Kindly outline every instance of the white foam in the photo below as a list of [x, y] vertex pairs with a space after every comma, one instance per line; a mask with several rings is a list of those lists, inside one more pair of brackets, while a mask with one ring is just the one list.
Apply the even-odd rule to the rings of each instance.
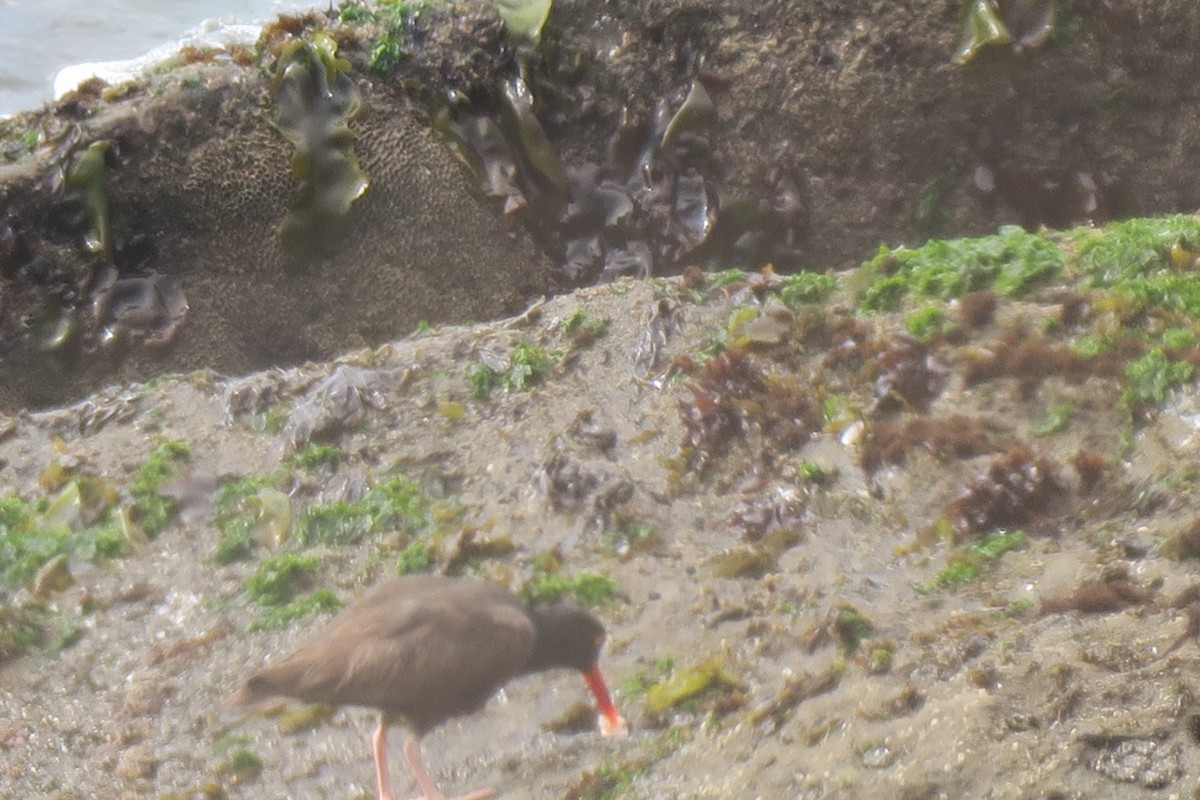
[[75, 90], [84, 82], [93, 78], [99, 78], [112, 86], [137, 78], [148, 70], [170, 60], [186, 47], [226, 50], [234, 46], [254, 44], [261, 32], [262, 24], [230, 24], [215, 20], [206, 20], [176, 40], [156, 47], [141, 56], [131, 59], [73, 64], [58, 71], [53, 81], [53, 95], [56, 100]]

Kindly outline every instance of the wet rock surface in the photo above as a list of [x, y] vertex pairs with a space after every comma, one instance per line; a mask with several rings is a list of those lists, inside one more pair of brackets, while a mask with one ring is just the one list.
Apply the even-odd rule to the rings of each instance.
[[[451, 4], [420, 14], [393, 43], [400, 56], [380, 67], [380, 26], [355, 27], [318, 13], [282, 22], [262, 42], [263, 57], [240, 52], [218, 67], [209, 54], [101, 98], [97, 85], [17, 123], [3, 151], [10, 162], [0, 177], [0, 275], [5, 289], [0, 311], [0, 403], [9, 408], [66, 402], [114, 378], [145, 379], [165, 368], [209, 368], [230, 374], [333, 355], [409, 332], [421, 321], [478, 320], [512, 312], [541, 292], [619, 276], [676, 273], [689, 266], [837, 270], [861, 262], [881, 243], [988, 232], [1005, 223], [1055, 226], [1198, 207], [1200, 199], [1190, 175], [1198, 146], [1192, 117], [1200, 12], [1194, 4], [1123, 0], [1001, 4], [1013, 32], [1004, 46], [985, 46], [955, 66], [964, 28], [960, 3], [665, 0], [639, 4], [559, 0], [532, 58], [507, 44], [499, 17], [485, 4]], [[327, 30], [355, 92], [354, 113], [328, 127], [335, 151], [316, 160], [327, 174], [349, 178], [353, 204], [338, 244], [305, 246], [300, 270], [276, 236], [291, 212], [287, 241], [307, 241], [312, 228], [293, 214], [299, 188], [272, 95], [272, 59], [292, 41]], [[103, 142], [95, 153], [107, 167], [107, 200], [80, 189], [65, 209], [61, 189], [73, 157]], [[346, 170], [346, 132], [369, 187], [359, 196], [361, 173]], [[99, 253], [118, 271], [116, 285], [104, 290]], [[99, 233], [87, 220], [107, 219], [109, 235]]]
[[[246, 589], [261, 563], [280, 556], [312, 557], [303, 580], [345, 601], [410, 559], [413, 543], [427, 544], [425, 569], [480, 574], [520, 587], [541, 574], [609, 576], [617, 593], [598, 609], [611, 633], [603, 661], [634, 734], [606, 741], [564, 714], [586, 695], [576, 675], [551, 674], [516, 682], [474, 719], [451, 722], [427, 742], [431, 767], [447, 787], [491, 785], [510, 798], [590, 798], [619, 785], [618, 798], [931, 796], [1130, 798], [1181, 790], [1200, 764], [1193, 732], [1198, 653], [1192, 611], [1200, 569], [1177, 545], [1194, 525], [1197, 389], [1186, 383], [1134, 425], [1125, 414], [1114, 377], [1048, 378], [1029, 396], [1015, 375], [972, 384], [963, 377], [972, 350], [1014, 324], [1039, 325], [1060, 312], [1054, 286], [1022, 302], [999, 302], [992, 321], [926, 346], [947, 367], [937, 390], [920, 408], [879, 405], [877, 376], [813, 349], [729, 338], [726, 364], [700, 354], [713, 340], [741, 330], [747, 309], [778, 321], [779, 278], [757, 275], [721, 287], [705, 278], [626, 282], [567, 294], [500, 323], [436, 329], [338, 360], [228, 380], [200, 371], [51, 411], [16, 415], [0, 441], [0, 479], [22, 498], [46, 496], [47, 464], [62, 463], [120, 488], [160, 441], [186, 442], [189, 453], [166, 492], [181, 504], [160, 533], [117, 558], [70, 557], [72, 584], [48, 590], [49, 632], [65, 621], [82, 629], [71, 643], [43, 645], [0, 665], [0, 767], [14, 796], [89, 797], [99, 784], [133, 797], [367, 795], [373, 790], [366, 746], [373, 716], [355, 709], [297, 719], [222, 719], [217, 701], [266, 658], [286, 652], [324, 618], [319, 612], [278, 627], [260, 628], [262, 610]], [[803, 388], [859, 408], [863, 420], [986, 418], [989, 430], [1029, 444], [993, 452], [916, 447], [867, 471], [855, 422], [828, 406], [819, 426], [769, 439], [779, 393]], [[355, 516], [324, 529], [312, 508], [369, 501], [398, 473], [423, 486], [434, 529], [409, 528], [399, 517], [371, 534]], [[898, 313], [856, 317], [840, 289], [819, 304], [799, 303], [782, 339], [794, 343], [854, 321], [856, 342], [874, 351], [908, 335]], [[246, 556], [221, 561], [217, 553], [228, 528], [219, 489], [253, 476], [275, 476], [240, 507], [258, 533]], [[481, 357], [512, 370], [522, 345], [554, 352], [550, 367], [521, 388], [496, 386], [484, 400], [467, 375]], [[1031, 425], [1066, 396], [1076, 401], [1071, 424], [1049, 435], [1028, 435]], [[692, 404], [736, 407], [707, 440], [696, 440]], [[1084, 445], [1102, 455], [1106, 468], [1091, 489], [1066, 464]], [[959, 526], [965, 503], [1004, 508], [1004, 519]], [[719, 395], [735, 359], [751, 380], [735, 399]], [[338, 451], [301, 466], [314, 441]], [[659, 341], [652, 369], [644, 357], [647, 337]], [[11, 589], [5, 601], [19, 608], [27, 590]], [[1095, 601], [1100, 584], [1115, 600]], [[589, 337], [571, 334], [597, 320]], [[291, 536], [274, 536], [284, 518]]]

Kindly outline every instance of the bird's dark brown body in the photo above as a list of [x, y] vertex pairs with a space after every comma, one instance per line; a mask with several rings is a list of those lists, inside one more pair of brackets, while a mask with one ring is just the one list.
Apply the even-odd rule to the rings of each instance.
[[[433, 576], [418, 576], [388, 580], [372, 589], [332, 620], [318, 635], [283, 660], [256, 673], [231, 700], [239, 704], [254, 704], [279, 695], [311, 702], [378, 708], [384, 715], [376, 743], [381, 798], [389, 798], [385, 766], [379, 763], [387, 719], [403, 716], [418, 737], [449, 718], [478, 710], [504, 683], [520, 675], [561, 666], [583, 671], [611, 731], [623, 725], [609, 698], [597, 665], [605, 634], [601, 623], [590, 613], [570, 603], [526, 606], [504, 588], [486, 581]], [[437, 796], [422, 782], [427, 798]], [[420, 783], [422, 767], [412, 765]]]

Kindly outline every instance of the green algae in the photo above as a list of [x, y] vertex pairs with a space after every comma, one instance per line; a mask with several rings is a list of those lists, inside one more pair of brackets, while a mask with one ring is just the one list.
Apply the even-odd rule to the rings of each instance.
[[413, 541], [402, 550], [396, 560], [396, 574], [401, 576], [425, 573], [436, 563], [436, 554], [429, 544], [419, 541]]
[[961, 40], [953, 57], [954, 64], [965, 65], [985, 48], [1006, 45], [1013, 41], [1013, 37], [1002, 20], [996, 0], [970, 0], [967, 8]]
[[1003, 226], [997, 234], [985, 237], [949, 240], [932, 240], [917, 248], [882, 246], [873, 258], [861, 266], [855, 278], [859, 308], [877, 312], [897, 310], [908, 297], [948, 300], [973, 291], [989, 290], [1008, 297], [1022, 297], [1058, 278], [1081, 279], [1085, 286], [1109, 291], [1131, 304], [1130, 313], [1158, 306], [1200, 318], [1200, 274], [1193, 268], [1200, 246], [1200, 216], [1174, 215], [1165, 217], [1132, 219], [1100, 228], [1082, 227], [1062, 232], [1029, 232], [1017, 226]]
[[286, 603], [268, 608], [263, 614], [251, 621], [247, 627], [247, 632], [262, 630], [276, 630], [284, 628], [296, 621], [320, 613], [332, 614], [341, 610], [343, 605], [333, 592], [326, 588], [318, 588], [307, 594], [293, 599]]
[[509, 370], [502, 376], [501, 385], [508, 391], [523, 391], [542, 381], [551, 368], [553, 361], [546, 349], [521, 341], [514, 349]]
[[645, 694], [645, 706], [653, 713], [660, 713], [670, 708], [682, 706], [711, 690], [722, 689], [741, 690], [742, 682], [725, 664], [721, 658], [714, 656], [699, 663], [684, 667], [673, 669], [668, 677], [648, 688]]
[[262, 613], [248, 624], [247, 631], [282, 629], [295, 621], [317, 613], [334, 613], [342, 608], [342, 603], [331, 590], [322, 587], [307, 591], [319, 569], [319, 561], [315, 555], [289, 552], [266, 557], [244, 583], [246, 595], [264, 609]]
[[181, 466], [190, 460], [190, 451], [186, 444], [178, 441], [165, 441], [154, 450], [132, 479], [130, 489], [137, 512], [137, 520], [145, 536], [153, 537], [163, 530], [175, 512], [177, 504], [172, 500], [162, 495], [159, 490], [164, 482], [177, 474]]
[[492, 391], [499, 383], [499, 374], [483, 363], [477, 362], [467, 367], [466, 374], [469, 396], [474, 400], [483, 402], [488, 399]]
[[427, 494], [417, 482], [398, 475], [386, 478], [372, 487], [361, 500], [311, 505], [303, 511], [297, 525], [297, 536], [302, 545], [343, 545], [354, 544], [366, 538], [386, 533], [397, 533], [408, 536], [433, 534], [462, 513], [455, 503], [437, 499]]
[[550, 602], [563, 598], [570, 598], [586, 607], [593, 608], [608, 604], [616, 598], [617, 590], [615, 580], [598, 572], [584, 570], [570, 577], [557, 572], [540, 572], [532, 576], [521, 589], [520, 596], [527, 602]]
[[314, 555], [295, 553], [281, 553], [264, 558], [255, 571], [245, 580], [245, 589], [249, 597], [263, 606], [282, 606], [289, 602], [298, 594], [300, 589], [317, 571], [319, 564], [318, 559]]
[[371, 72], [381, 77], [387, 77], [393, 74], [406, 56], [405, 35], [418, 17], [437, 4], [437, 0], [377, 0], [373, 7], [353, 5], [344, 7], [337, 16], [340, 21], [356, 24], [378, 23], [383, 31], [373, 39], [368, 50], [368, 67]]
[[336, 468], [344, 457], [343, 451], [338, 447], [314, 442], [307, 445], [293, 454], [290, 459], [292, 463], [310, 473], [319, 471], [325, 468]]
[[1043, 418], [1031, 427], [1030, 431], [1033, 436], [1044, 437], [1059, 433], [1067, 429], [1075, 412], [1076, 408], [1074, 403], [1064, 401], [1056, 403], [1051, 407]]
[[553, 0], [494, 0], [496, 8], [504, 22], [506, 33], [513, 42], [527, 42], [535, 46], [539, 43], [542, 31], [553, 5]]
[[717, 108], [711, 96], [700, 79], [693, 79], [688, 93], [682, 105], [670, 120], [661, 138], [659, 145], [661, 149], [666, 150], [679, 145], [687, 144], [691, 140], [707, 138], [717, 121]]
[[[29, 581], [49, 562], [58, 558], [74, 557], [90, 561], [127, 555], [136, 536], [123, 523], [124, 505], [113, 514], [117, 497], [106, 485], [97, 489], [96, 479], [81, 475], [71, 475], [53, 496], [33, 502], [27, 502], [15, 497], [0, 497], [0, 583], [14, 588]], [[93, 524], [82, 525], [83, 519], [94, 519]]]
[[809, 303], [819, 302], [827, 298], [833, 291], [836, 285], [833, 278], [826, 274], [806, 271], [788, 275], [778, 293], [781, 301], [786, 305], [793, 308]]
[[469, 396], [474, 400], [483, 401], [489, 398], [493, 390], [499, 387], [508, 392], [524, 391], [541, 382], [555, 363], [556, 357], [545, 348], [522, 341], [515, 345], [506, 365], [502, 370], [497, 370], [481, 362], [472, 363], [466, 370]]
[[1186, 314], [1191, 317], [1200, 317], [1200, 276], [1194, 268], [1195, 255], [1200, 246], [1200, 217], [1189, 215], [1175, 215], [1166, 217], [1134, 219], [1112, 224], [1101, 231], [1081, 228], [1070, 232], [1067, 237], [1077, 250], [1077, 268], [1095, 288], [1107, 289], [1130, 300], [1136, 310], [1159, 306]]
[[39, 603], [34, 602], [21, 605], [0, 604], [0, 664], [22, 654], [42, 642], [45, 635], [45, 630], [49, 613], [45, 607]]
[[217, 543], [214, 555], [215, 562], [222, 565], [250, 558], [259, 545], [278, 546], [287, 541], [292, 534], [293, 518], [290, 499], [287, 494], [272, 486], [274, 478], [249, 476], [221, 485], [215, 500], [215, 524], [221, 535]]
[[945, 331], [947, 327], [947, 321], [944, 309], [938, 305], [930, 305], [909, 313], [904, 320], [905, 326], [909, 333], [919, 340], [928, 341], [936, 335]]
[[314, 247], [320, 249], [328, 246], [343, 229], [352, 206], [367, 190], [370, 181], [353, 154], [354, 134], [348, 125], [361, 113], [362, 101], [354, 81], [349, 74], [350, 62], [337, 56], [337, 45], [329, 36], [318, 32], [310, 40], [291, 42], [279, 56], [272, 87], [278, 114], [278, 129], [295, 146], [290, 171], [300, 182], [300, 191], [291, 211], [279, 230], [281, 240], [292, 255], [306, 255]]
[[1153, 348], [1144, 355], [1126, 364], [1125, 375], [1128, 381], [1125, 398], [1137, 406], [1158, 406], [1162, 404], [1170, 390], [1189, 380], [1195, 372], [1195, 366], [1189, 362], [1172, 359], [1160, 348]]
[[83, 229], [83, 243], [85, 250], [106, 260], [110, 260], [112, 254], [107, 189], [107, 154], [112, 146], [108, 140], [99, 140], [73, 155], [65, 175], [66, 201], [80, 207]]
[[19, 586], [32, 576], [41, 566], [57, 556], [71, 552], [73, 536], [68, 528], [60, 526], [42, 527], [40, 517], [32, 507], [15, 497], [0, 498], [0, 577], [7, 586], [14, 587]]
[[921, 591], [928, 592], [940, 589], [953, 591], [968, 583], [977, 579], [994, 566], [998, 559], [1006, 553], [1026, 546], [1028, 539], [1024, 531], [1020, 530], [1006, 531], [1002, 530], [989, 533], [977, 541], [971, 542], [957, 548], [948, 560], [947, 564], [929, 583], [922, 587]]
[[843, 655], [847, 656], [857, 652], [862, 642], [874, 633], [874, 627], [866, 617], [854, 607], [846, 606], [838, 611], [833, 623], [833, 628], [840, 641], [840, 645]]
[[949, 300], [972, 291], [990, 289], [1004, 296], [1019, 297], [1062, 273], [1067, 265], [1067, 258], [1055, 241], [1042, 234], [1028, 232], [1018, 226], [1004, 226], [993, 236], [972, 239], [932, 240], [918, 248], [881, 248], [876, 256], [862, 268], [870, 284], [860, 296], [859, 307], [869, 311], [887, 311], [896, 309], [906, 294]]

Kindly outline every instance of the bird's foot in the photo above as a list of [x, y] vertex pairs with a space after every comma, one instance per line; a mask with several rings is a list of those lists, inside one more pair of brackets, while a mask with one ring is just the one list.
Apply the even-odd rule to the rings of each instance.
[[415, 800], [485, 800], [494, 796], [496, 792], [492, 789], [488, 788], [474, 791], [467, 794], [449, 798], [438, 792], [431, 795], [423, 795], [412, 799]]

